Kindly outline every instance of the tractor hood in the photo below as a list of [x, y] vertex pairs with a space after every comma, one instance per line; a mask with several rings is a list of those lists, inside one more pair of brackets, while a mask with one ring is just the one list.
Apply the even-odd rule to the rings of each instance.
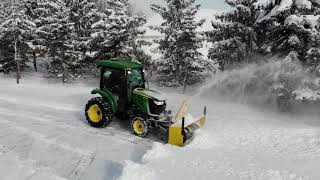
[[162, 101], [166, 100], [165, 96], [162, 94], [158, 92], [151, 90], [149, 90], [141, 88], [137, 88], [132, 92], [135, 94], [149, 98], [156, 100]]

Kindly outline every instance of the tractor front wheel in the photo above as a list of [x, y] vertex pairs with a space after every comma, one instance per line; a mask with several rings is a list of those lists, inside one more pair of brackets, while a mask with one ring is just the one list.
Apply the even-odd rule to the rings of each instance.
[[131, 124], [131, 129], [134, 134], [140, 137], [146, 137], [149, 133], [151, 130], [151, 126], [149, 121], [147, 121], [140, 117], [134, 117], [136, 118], [132, 119]]
[[88, 101], [87, 105], [86, 103], [85, 112], [86, 118], [89, 124], [94, 127], [100, 128], [108, 126], [112, 121], [114, 117], [110, 104], [104, 99], [101, 97], [97, 97]]

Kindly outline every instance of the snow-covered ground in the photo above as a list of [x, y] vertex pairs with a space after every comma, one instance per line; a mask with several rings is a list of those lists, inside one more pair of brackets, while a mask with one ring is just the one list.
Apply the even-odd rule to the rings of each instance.
[[[203, 105], [208, 105], [208, 116], [207, 123], [204, 129], [198, 131], [193, 141], [184, 148], [180, 148], [154, 141], [133, 136], [129, 131], [126, 121], [112, 123], [110, 127], [99, 129], [92, 128], [86, 123], [83, 109], [87, 100], [91, 98], [90, 90], [96, 87], [99, 82], [89, 83], [79, 83], [66, 85], [51, 83], [37, 76], [31, 79], [23, 79], [21, 85], [16, 85], [14, 79], [0, 77], [0, 174], [1, 180], [19, 180], [30, 179], [34, 180], [77, 179], [93, 179], [97, 180], [116, 179], [122, 180], [133, 179], [147, 180], [168, 179], [188, 179], [249, 180], [320, 180], [320, 172], [318, 168], [320, 164], [320, 123], [319, 116], [313, 115], [305, 116], [301, 115], [279, 114], [275, 112], [230, 102], [216, 100], [207, 90], [193, 98], [193, 106], [190, 111], [195, 115], [202, 111]], [[171, 89], [159, 88], [166, 93], [169, 100], [169, 108], [175, 110], [186, 96], [178, 93]]]

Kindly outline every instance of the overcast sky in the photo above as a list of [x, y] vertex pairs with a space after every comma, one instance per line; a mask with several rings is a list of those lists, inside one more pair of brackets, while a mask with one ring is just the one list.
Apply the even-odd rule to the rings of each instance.
[[[197, 3], [202, 5], [202, 7], [200, 8], [213, 9], [222, 10], [228, 8], [228, 6], [223, 2], [226, 0], [197, 0]], [[154, 3], [161, 4], [161, 1], [163, 0], [129, 0], [135, 3], [136, 9], [140, 9], [140, 10], [144, 11], [145, 14], [150, 14], [151, 10], [150, 9], [150, 4]]]

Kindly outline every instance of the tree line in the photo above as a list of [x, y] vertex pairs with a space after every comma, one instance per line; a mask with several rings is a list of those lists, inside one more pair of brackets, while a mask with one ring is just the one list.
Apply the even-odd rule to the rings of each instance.
[[[213, 30], [205, 33], [198, 32], [197, 28], [202, 26], [204, 20], [197, 21], [195, 17], [201, 7], [193, 0], [165, 0], [166, 6], [154, 4], [150, 7], [155, 13], [160, 14], [164, 21], [160, 26], [150, 27], [164, 36], [153, 42], [159, 44], [158, 49], [163, 56], [155, 62], [151, 61], [150, 55], [145, 54], [142, 47], [148, 43], [137, 38], [145, 33], [146, 18], [133, 12], [128, 0], [30, 0], [17, 4], [0, 2], [0, 72], [16, 71], [17, 58], [22, 71], [26, 66], [26, 62], [32, 59], [37, 70], [37, 54], [45, 54], [48, 60], [47, 67], [49, 73], [69, 78], [76, 77], [86, 72], [92, 72], [96, 61], [102, 59], [136, 59], [156, 71], [158, 83], [168, 86], [183, 86], [203, 81], [208, 75], [207, 71], [210, 64], [218, 63], [220, 70], [229, 69], [243, 63], [254, 62], [264, 58], [257, 57], [289, 57], [302, 63], [310, 72], [320, 74], [319, 60], [320, 56], [320, 19], [320, 3], [316, 0], [274, 0], [270, 1], [254, 0], [225, 0], [231, 9], [214, 16], [220, 21], [212, 22]], [[212, 42], [208, 57], [204, 57], [199, 50], [203, 45], [204, 41]]]
[[84, 71], [90, 71], [97, 59], [125, 58], [129, 58], [143, 59], [140, 48], [141, 42], [136, 41], [137, 36], [145, 32], [139, 28], [146, 22], [145, 17], [136, 16], [130, 11], [130, 7], [127, 0], [107, 0], [102, 2], [95, 0], [31, 0], [17, 4], [0, 2], [0, 70], [6, 73], [16, 70], [17, 56], [22, 70], [26, 67], [26, 63], [31, 55], [33, 57], [35, 70], [37, 71], [36, 54], [41, 54], [46, 55], [47, 61], [47, 68], [49, 73], [62, 76], [66, 79], [79, 76]]
[[220, 14], [216, 17], [222, 22], [213, 23], [214, 30], [208, 33], [209, 40], [215, 44], [210, 50], [209, 57], [219, 62], [221, 69], [227, 68], [235, 64], [247, 62], [257, 61], [257, 57], [270, 57], [274, 56], [285, 57], [290, 57], [299, 61], [306, 66], [310, 67], [310, 71], [320, 73], [320, 22], [320, 2], [316, 0], [274, 0], [270, 1], [256, 0], [244, 0], [240, 1], [232, 0], [226, 0], [227, 4], [232, 7], [231, 11]]

